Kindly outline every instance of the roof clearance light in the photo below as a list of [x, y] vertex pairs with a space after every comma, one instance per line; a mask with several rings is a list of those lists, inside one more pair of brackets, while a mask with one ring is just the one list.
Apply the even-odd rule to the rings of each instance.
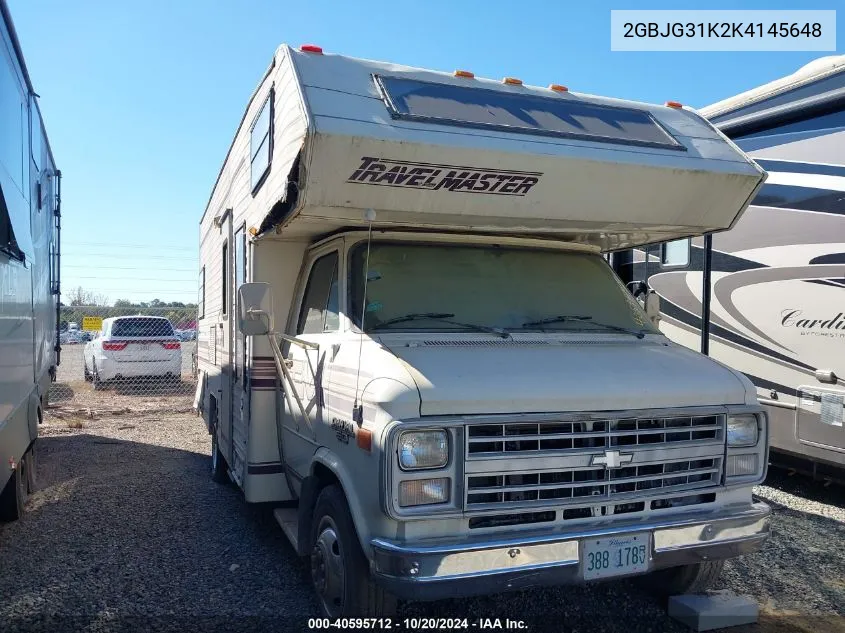
[[684, 105], [679, 102], [675, 101], [667, 101], [665, 104], [666, 107], [676, 108], [677, 109], [682, 109]]
[[502, 80], [504, 84], [513, 85], [522, 85], [523, 83], [521, 79], [510, 77], [506, 77]]
[[568, 92], [569, 90], [567, 86], [556, 84], [550, 84], [548, 87], [550, 90], [558, 92]]
[[457, 77], [470, 78], [470, 79], [474, 78], [474, 73], [470, 72], [471, 71], [459, 70], [455, 70], [454, 72], [454, 76]]
[[315, 45], [307, 44], [300, 46], [300, 51], [318, 54], [322, 54], [324, 50], [320, 47]]

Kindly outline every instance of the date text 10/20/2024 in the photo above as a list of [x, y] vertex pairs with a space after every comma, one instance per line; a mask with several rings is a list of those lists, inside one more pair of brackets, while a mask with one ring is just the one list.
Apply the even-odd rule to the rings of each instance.
[[402, 630], [409, 631], [444, 630], [528, 630], [528, 624], [523, 620], [504, 618], [406, 618], [399, 619], [386, 618], [309, 618], [307, 627], [312, 630], [329, 630], [334, 629], [357, 630]]

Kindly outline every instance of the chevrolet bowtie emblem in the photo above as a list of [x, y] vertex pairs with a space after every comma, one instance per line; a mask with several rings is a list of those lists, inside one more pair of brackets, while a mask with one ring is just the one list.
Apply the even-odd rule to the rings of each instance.
[[633, 460], [633, 453], [621, 453], [618, 451], [605, 451], [604, 455], [593, 455], [590, 464], [591, 466], [600, 465], [604, 465], [606, 469], [616, 468], [629, 463]]

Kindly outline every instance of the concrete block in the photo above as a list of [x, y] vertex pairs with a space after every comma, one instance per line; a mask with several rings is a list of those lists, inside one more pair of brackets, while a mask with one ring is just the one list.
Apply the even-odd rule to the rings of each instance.
[[726, 592], [706, 595], [682, 595], [671, 597], [668, 604], [668, 615], [696, 631], [707, 631], [736, 626], [757, 623], [759, 611], [757, 603], [746, 597]]

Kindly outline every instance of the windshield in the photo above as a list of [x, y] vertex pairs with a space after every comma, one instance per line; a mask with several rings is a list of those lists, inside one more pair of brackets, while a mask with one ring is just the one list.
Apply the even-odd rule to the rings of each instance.
[[[636, 331], [656, 332], [640, 307], [601, 257], [595, 254], [507, 247], [373, 242], [370, 249], [364, 320], [364, 331], [467, 331], [467, 327], [441, 319], [418, 317], [427, 314], [448, 314], [450, 321], [515, 331], [575, 331], [608, 332], [608, 326]], [[351, 311], [356, 325], [360, 326], [367, 246], [362, 242], [351, 252]], [[578, 318], [560, 319], [561, 315], [573, 315]], [[385, 321], [397, 321], [384, 328]], [[405, 319], [410, 314], [417, 318]]]

